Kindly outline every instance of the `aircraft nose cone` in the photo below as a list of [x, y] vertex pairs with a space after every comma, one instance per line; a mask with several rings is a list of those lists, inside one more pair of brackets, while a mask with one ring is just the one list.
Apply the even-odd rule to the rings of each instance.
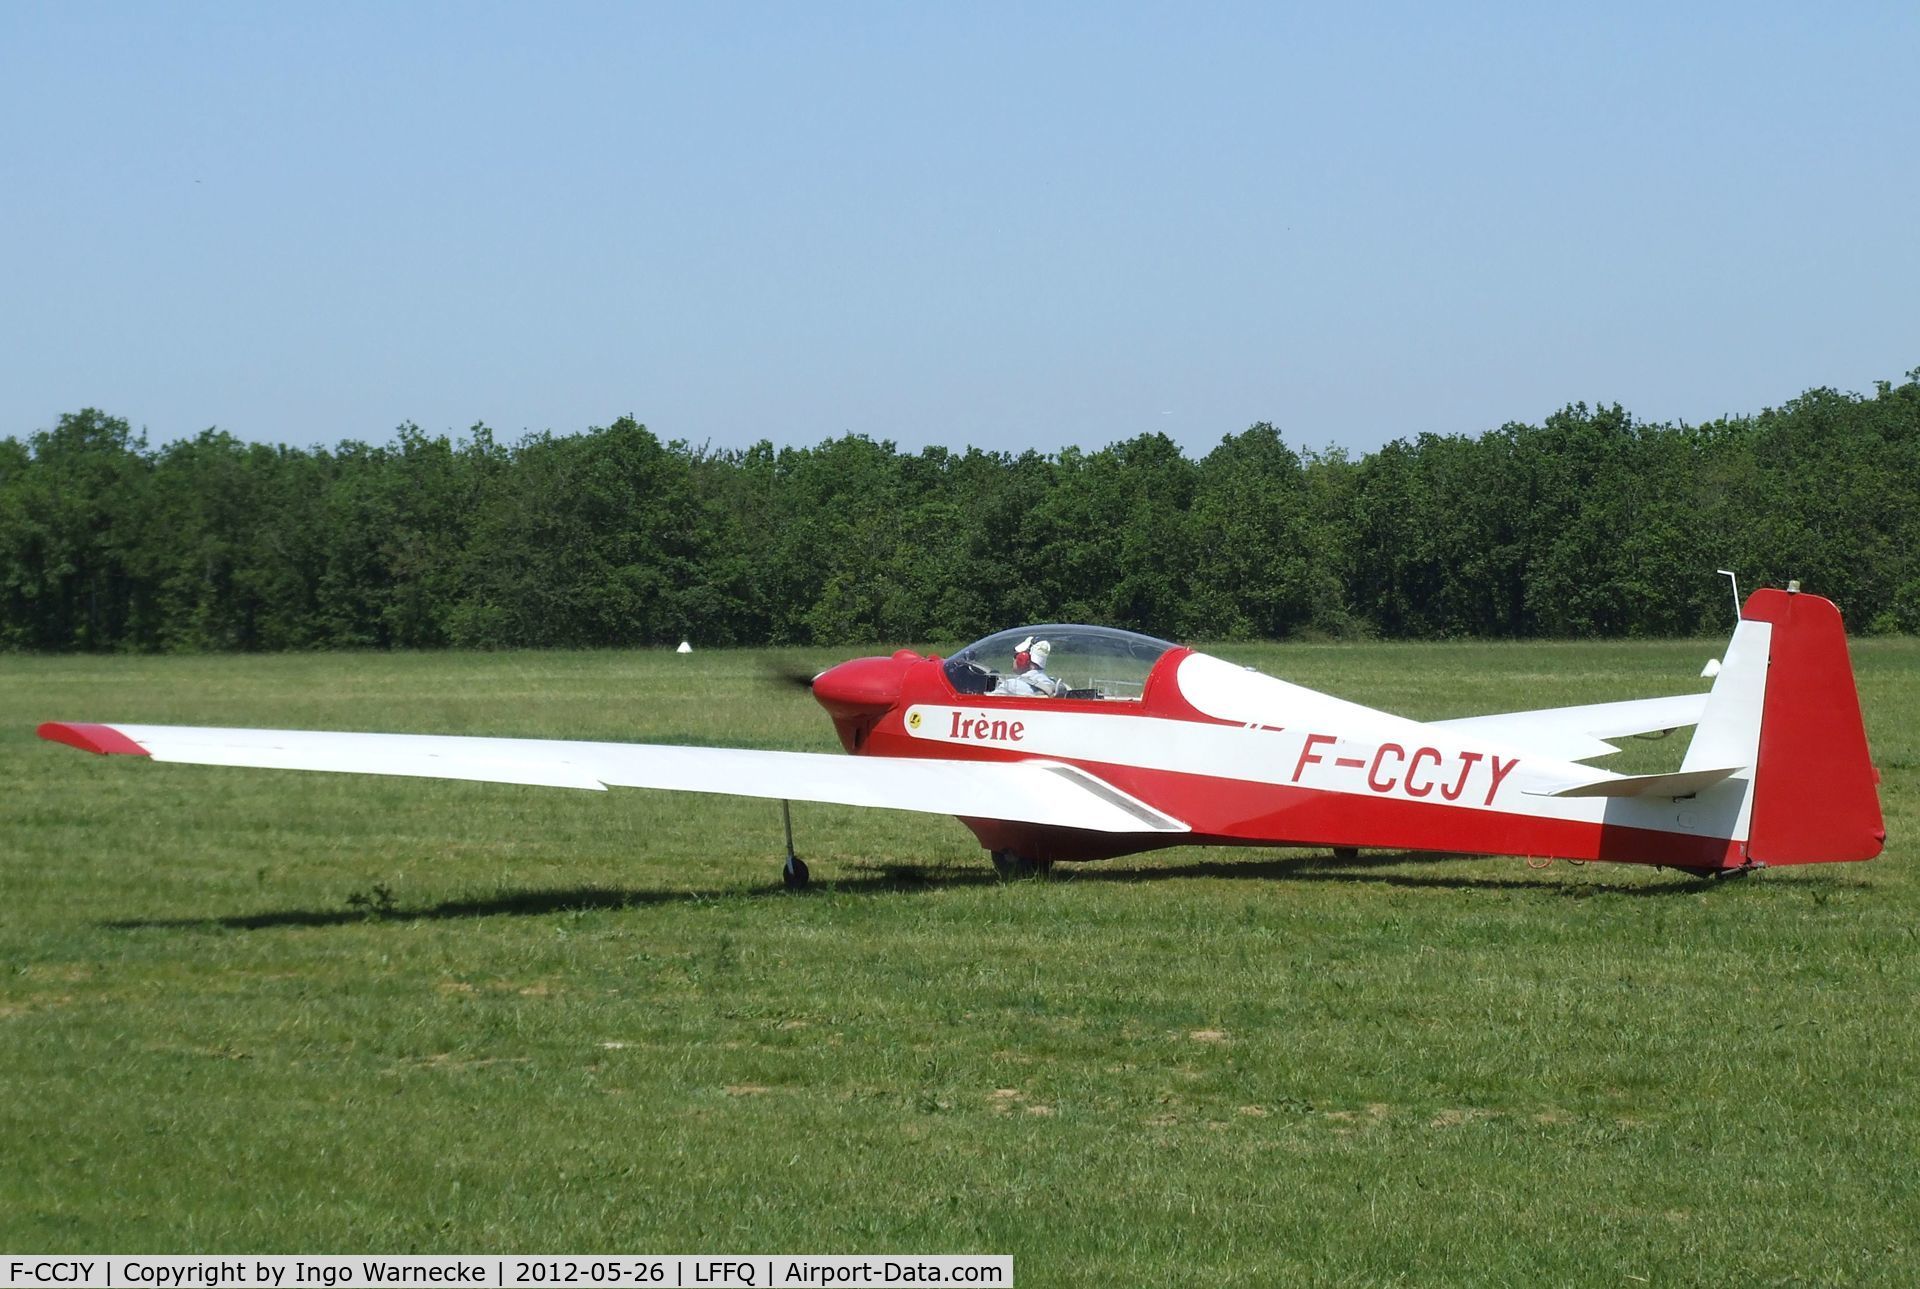
[[842, 663], [815, 677], [812, 688], [813, 695], [828, 712], [838, 718], [877, 716], [890, 708], [898, 701], [906, 671], [920, 659], [918, 654], [903, 650], [889, 657], [864, 657]]

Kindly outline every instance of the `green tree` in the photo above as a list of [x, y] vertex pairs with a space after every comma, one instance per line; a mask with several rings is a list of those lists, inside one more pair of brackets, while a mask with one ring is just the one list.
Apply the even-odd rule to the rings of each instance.
[[150, 615], [149, 588], [138, 575], [143, 539], [143, 506], [149, 469], [144, 436], [133, 433], [127, 422], [91, 408], [61, 417], [54, 429], [30, 435], [24, 461], [18, 446], [6, 454], [8, 477], [0, 487], [8, 564], [3, 581], [8, 616], [0, 631], [10, 646], [37, 649], [102, 650], [135, 643]]
[[1323, 563], [1325, 551], [1316, 539], [1314, 512], [1301, 459], [1270, 424], [1260, 422], [1238, 435], [1228, 436], [1200, 462], [1190, 525], [1191, 561], [1185, 630], [1199, 637], [1280, 638], [1328, 618], [1328, 608], [1344, 599], [1336, 574]]
[[463, 596], [447, 618], [453, 642], [472, 645], [609, 646], [669, 643], [689, 631], [686, 588], [701, 585], [700, 563], [712, 539], [713, 522], [695, 488], [687, 457], [670, 452], [640, 423], [624, 417], [612, 425], [577, 437], [532, 436], [513, 449], [510, 468], [496, 472], [485, 489], [458, 576]]

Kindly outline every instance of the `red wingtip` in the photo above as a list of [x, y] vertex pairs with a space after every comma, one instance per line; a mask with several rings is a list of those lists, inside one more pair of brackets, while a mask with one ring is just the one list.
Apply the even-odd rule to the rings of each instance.
[[48, 722], [40, 725], [37, 730], [39, 737], [102, 755], [150, 755], [146, 749], [113, 727], [94, 723]]

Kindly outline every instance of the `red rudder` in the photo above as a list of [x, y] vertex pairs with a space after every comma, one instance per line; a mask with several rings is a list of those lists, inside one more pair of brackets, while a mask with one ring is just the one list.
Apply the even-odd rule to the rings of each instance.
[[1747, 858], [1770, 865], [1871, 859], [1884, 848], [1885, 828], [1877, 792], [1878, 775], [1872, 766], [1840, 612], [1832, 602], [1814, 595], [1768, 588], [1754, 592], [1741, 616], [1773, 624], [1755, 780]]

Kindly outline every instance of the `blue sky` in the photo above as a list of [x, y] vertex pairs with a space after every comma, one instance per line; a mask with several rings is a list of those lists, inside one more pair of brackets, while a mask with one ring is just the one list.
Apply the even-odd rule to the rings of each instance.
[[1920, 364], [1920, 6], [1888, 6], [674, 5], [9, 5], [0, 15], [0, 435], [21, 435], [91, 404], [167, 439], [215, 425], [247, 438], [302, 443], [387, 439], [394, 426], [574, 431], [631, 412], [665, 437], [730, 446], [862, 432], [902, 443], [1054, 450], [1162, 430], [1193, 451], [1262, 419], [1299, 444], [1368, 450], [1402, 434], [1475, 432], [1576, 401], [1621, 402], [1643, 418], [1697, 420], [1777, 403], [1814, 384], [1861, 390]]

